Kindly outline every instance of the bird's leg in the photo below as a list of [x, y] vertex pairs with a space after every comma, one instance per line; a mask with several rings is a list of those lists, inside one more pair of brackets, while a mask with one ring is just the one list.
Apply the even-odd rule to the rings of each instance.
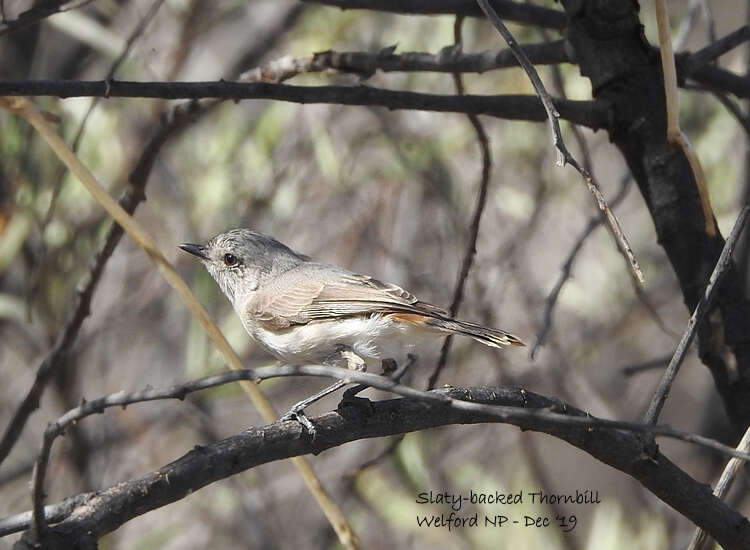
[[[399, 367], [396, 361], [391, 358], [383, 359], [382, 362], [383, 375], [397, 382], [398, 382], [405, 373], [417, 360], [417, 356], [411, 353], [407, 355], [407, 359], [401, 367]], [[355, 396], [369, 386], [361, 384], [359, 384], [348, 389], [344, 392], [343, 399], [344, 401], [353, 400]]]
[[[295, 419], [304, 427], [314, 440], [316, 431], [313, 425], [304, 412], [305, 408], [316, 401], [336, 391], [342, 387], [350, 383], [350, 380], [342, 379], [327, 387], [313, 395], [293, 405], [289, 411], [280, 417], [280, 421]], [[366, 363], [361, 357], [348, 348], [341, 348], [340, 354], [347, 364], [347, 368], [361, 372], [366, 371]]]
[[325, 388], [311, 396], [294, 404], [288, 411], [278, 419], [281, 421], [296, 419], [314, 439], [316, 430], [304, 412], [305, 408], [316, 401], [343, 387], [349, 383], [347, 380], [338, 380], [337, 382]]

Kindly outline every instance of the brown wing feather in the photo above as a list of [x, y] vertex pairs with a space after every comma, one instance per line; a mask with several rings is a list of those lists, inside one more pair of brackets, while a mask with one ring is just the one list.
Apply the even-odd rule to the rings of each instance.
[[272, 282], [262, 287], [250, 301], [248, 305], [251, 314], [259, 323], [276, 328], [284, 328], [326, 318], [374, 313], [411, 313], [432, 316], [442, 316], [447, 314], [443, 309], [420, 301], [414, 296], [397, 285], [383, 283], [370, 277], [356, 274], [340, 268], [309, 262], [285, 273]]

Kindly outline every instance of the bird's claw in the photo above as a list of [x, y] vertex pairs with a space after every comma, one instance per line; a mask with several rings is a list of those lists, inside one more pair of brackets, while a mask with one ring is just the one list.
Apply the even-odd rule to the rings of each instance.
[[298, 422], [312, 439], [315, 439], [316, 433], [316, 429], [304, 412], [304, 408], [292, 407], [288, 412], [282, 415], [279, 419], [280, 422], [289, 421], [293, 420]]

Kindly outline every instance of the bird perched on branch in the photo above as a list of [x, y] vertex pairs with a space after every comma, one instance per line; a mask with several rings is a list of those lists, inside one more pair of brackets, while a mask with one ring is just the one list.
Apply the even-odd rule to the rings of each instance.
[[[445, 310], [420, 300], [403, 288], [332, 265], [320, 263], [292, 250], [272, 237], [247, 229], [234, 229], [216, 236], [205, 244], [181, 244], [180, 248], [198, 257], [230, 301], [248, 333], [263, 347], [282, 362], [289, 364], [326, 364], [366, 371], [367, 364], [401, 356], [401, 350], [424, 338], [457, 334], [470, 337], [488, 346], [500, 348], [510, 345], [524, 346], [520, 339], [505, 331], [451, 318]], [[313, 434], [315, 429], [303, 413], [307, 405], [345, 385], [343, 380], [293, 406], [283, 418], [297, 418]]]

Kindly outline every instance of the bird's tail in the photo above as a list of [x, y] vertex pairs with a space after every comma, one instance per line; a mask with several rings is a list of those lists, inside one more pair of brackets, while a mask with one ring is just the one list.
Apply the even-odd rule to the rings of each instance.
[[468, 336], [488, 346], [500, 348], [510, 345], [519, 346], [526, 346], [518, 337], [499, 329], [485, 327], [480, 325], [464, 321], [453, 319], [432, 317], [427, 322], [428, 325], [449, 333], [455, 333]]

